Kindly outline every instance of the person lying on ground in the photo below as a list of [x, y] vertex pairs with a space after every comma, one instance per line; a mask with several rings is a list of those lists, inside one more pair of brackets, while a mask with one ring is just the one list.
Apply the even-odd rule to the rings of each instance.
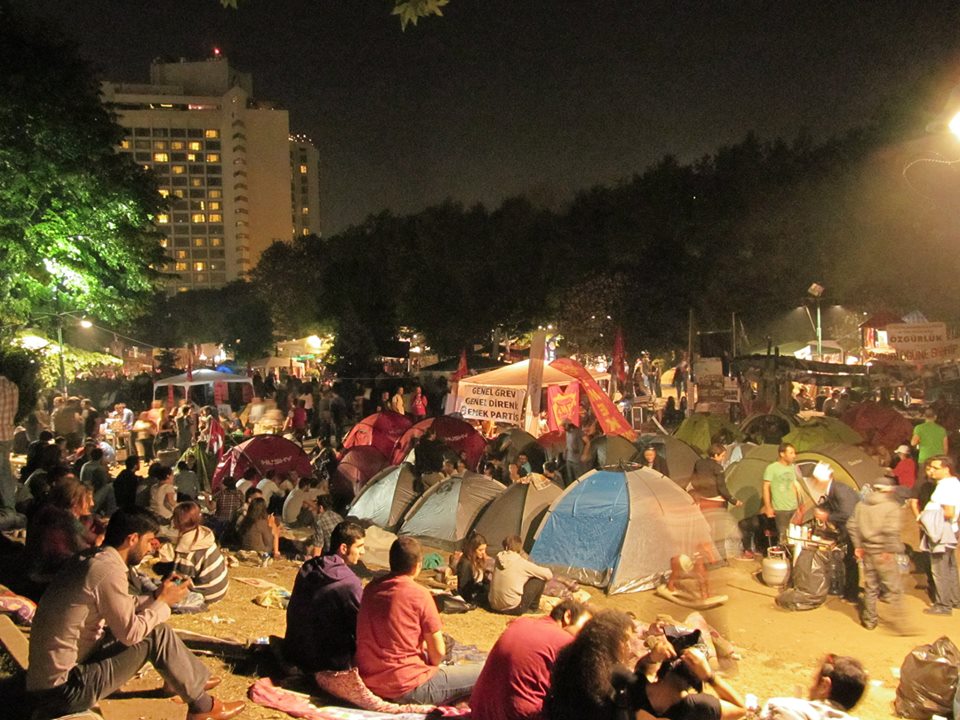
[[809, 699], [783, 697], [769, 699], [760, 711], [758, 716], [759, 720], [855, 720], [848, 713], [859, 703], [867, 687], [868, 676], [862, 664], [852, 657], [829, 654], [823, 660], [814, 677], [813, 683], [809, 690]]

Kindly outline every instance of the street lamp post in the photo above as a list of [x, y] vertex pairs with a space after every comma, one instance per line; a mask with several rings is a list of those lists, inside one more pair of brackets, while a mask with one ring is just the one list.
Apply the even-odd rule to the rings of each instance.
[[64, 399], [69, 397], [66, 376], [64, 352], [63, 329], [63, 314], [59, 312], [56, 316], [57, 324], [57, 336], [59, 359], [60, 383]]
[[822, 361], [823, 357], [822, 348], [822, 330], [821, 307], [821, 298], [825, 290], [825, 287], [814, 281], [808, 289], [808, 294], [814, 298], [816, 302], [816, 331], [817, 353], [817, 359]]

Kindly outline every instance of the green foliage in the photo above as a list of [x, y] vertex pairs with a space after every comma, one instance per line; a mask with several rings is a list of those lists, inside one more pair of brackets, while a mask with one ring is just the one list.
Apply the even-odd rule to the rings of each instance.
[[[394, 5], [391, 14], [399, 16], [401, 23], [401, 29], [405, 30], [408, 24], [417, 25], [419, 18], [430, 16], [443, 16], [442, 8], [448, 4], [450, 0], [394, 0]], [[236, 10], [239, 6], [239, 0], [219, 0], [222, 7]]]
[[448, 4], [449, 0], [395, 0], [394, 7], [392, 11], [392, 15], [399, 15], [401, 22], [401, 27], [404, 31], [409, 23], [415, 26], [420, 18], [432, 15], [439, 16], [443, 15], [442, 8]]
[[116, 322], [137, 313], [138, 301], [152, 294], [158, 281], [163, 252], [150, 220], [161, 200], [148, 176], [116, 149], [122, 133], [101, 103], [97, 83], [72, 46], [60, 41], [50, 41], [50, 29], [31, 26], [0, 4], [0, 267], [0, 323], [24, 322], [29, 316], [52, 309], [89, 311], [105, 322]]

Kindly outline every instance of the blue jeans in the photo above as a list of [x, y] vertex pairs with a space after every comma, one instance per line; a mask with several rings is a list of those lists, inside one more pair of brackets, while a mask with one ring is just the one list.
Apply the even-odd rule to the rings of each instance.
[[468, 698], [484, 664], [479, 663], [467, 663], [459, 665], [441, 665], [432, 678], [425, 683], [404, 695], [399, 701], [405, 703], [440, 705], [449, 703], [462, 698]]

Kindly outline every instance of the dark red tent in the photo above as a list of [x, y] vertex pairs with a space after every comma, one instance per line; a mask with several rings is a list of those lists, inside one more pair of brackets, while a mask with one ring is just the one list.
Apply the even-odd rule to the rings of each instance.
[[412, 425], [412, 420], [401, 414], [391, 411], [385, 411], [376, 413], [366, 417], [360, 421], [352, 428], [343, 441], [344, 450], [359, 446], [371, 446], [380, 451], [383, 456], [389, 458], [392, 454], [397, 442]]
[[379, 450], [371, 446], [358, 445], [350, 449], [341, 457], [330, 483], [331, 494], [344, 499], [352, 499], [366, 482], [383, 469], [389, 465], [388, 460]]
[[544, 434], [537, 438], [536, 442], [543, 448], [548, 459], [555, 459], [565, 451], [566, 445], [566, 439], [564, 430], [556, 430]]
[[863, 436], [866, 442], [872, 445], [885, 447], [892, 452], [901, 444], [908, 444], [913, 434], [913, 423], [894, 408], [890, 406], [871, 401], [867, 401], [854, 405], [840, 418], [847, 424]]
[[476, 469], [485, 450], [486, 442], [482, 435], [471, 425], [462, 419], [450, 416], [444, 416], [437, 418], [430, 418], [417, 423], [407, 430], [395, 446], [391, 464], [400, 464], [410, 451], [416, 439], [422, 436], [428, 428], [433, 428], [437, 435], [437, 439], [456, 453], [465, 452], [467, 465], [470, 470]]
[[264, 434], [255, 436], [228, 450], [214, 472], [212, 480], [212, 486], [214, 490], [220, 487], [225, 477], [230, 476], [239, 478], [251, 467], [255, 468], [261, 477], [269, 470], [275, 470], [279, 476], [294, 469], [304, 478], [312, 475], [312, 467], [308, 456], [299, 445], [280, 436]]

